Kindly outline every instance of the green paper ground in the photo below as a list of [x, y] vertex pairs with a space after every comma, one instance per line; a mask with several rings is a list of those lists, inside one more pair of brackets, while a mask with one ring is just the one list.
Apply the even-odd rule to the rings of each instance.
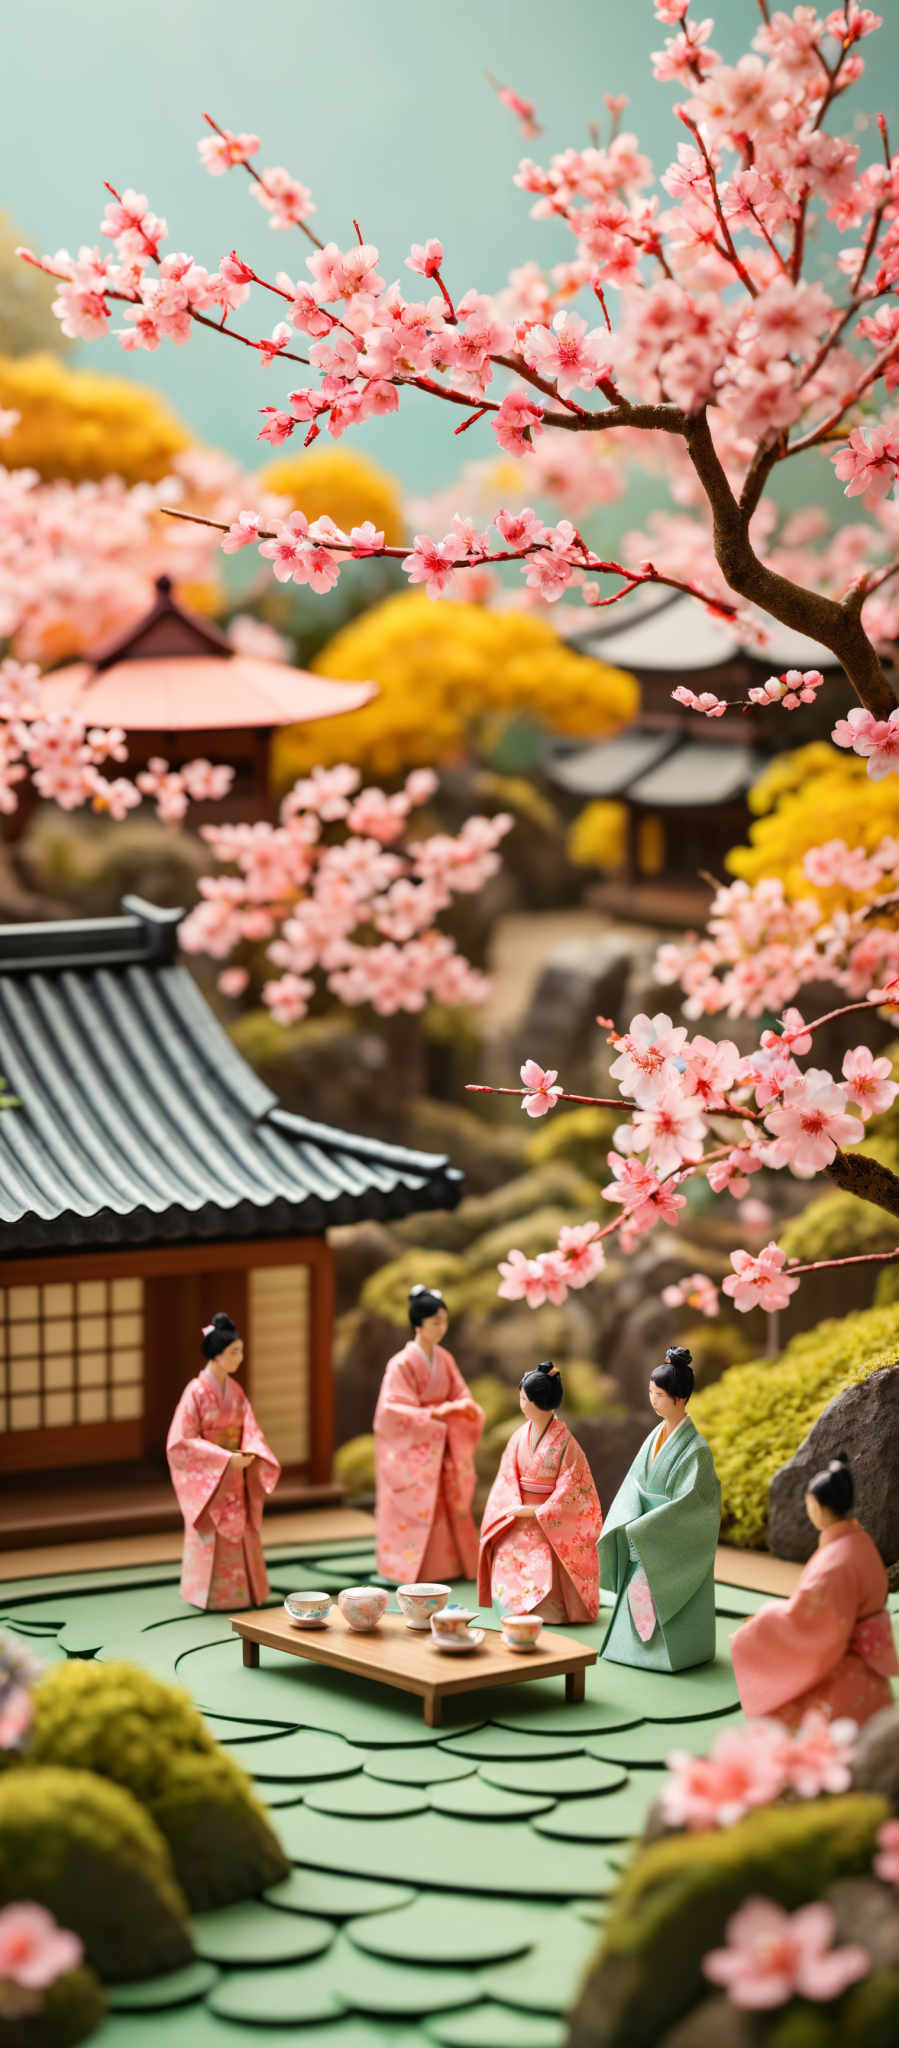
[[[637, 1672], [599, 1661], [587, 1674], [585, 1702], [567, 1706], [559, 1680], [539, 1680], [449, 1701], [441, 1730], [426, 1729], [419, 1701], [264, 1649], [258, 1670], [246, 1670], [226, 1616], [196, 1613], [179, 1599], [177, 1565], [75, 1574], [5, 1586], [5, 1619], [40, 1657], [124, 1658], [189, 1691], [256, 1785], [295, 1868], [267, 1899], [196, 1917], [197, 1964], [168, 1978], [116, 1989], [114, 2010], [94, 2038], [98, 2048], [258, 2048], [267, 2029], [286, 2029], [306, 2048], [560, 2048], [565, 2017], [597, 1941], [605, 1904], [673, 1748], [702, 1751], [739, 1718], [727, 1646], [734, 1626], [760, 1599], [739, 1589], [719, 1587], [718, 1657], [711, 1667], [677, 1675]], [[363, 1583], [375, 1575], [373, 1548], [353, 1543], [271, 1547], [274, 1605], [285, 1588]], [[599, 1650], [608, 1620], [607, 1608], [595, 1626], [568, 1631]], [[474, 1605], [474, 1587], [460, 1584], [456, 1596]]]

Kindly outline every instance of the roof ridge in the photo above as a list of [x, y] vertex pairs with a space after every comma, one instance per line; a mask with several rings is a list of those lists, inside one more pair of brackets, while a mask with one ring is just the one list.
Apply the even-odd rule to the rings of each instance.
[[297, 1136], [301, 1135], [326, 1145], [330, 1142], [338, 1145], [342, 1151], [390, 1163], [401, 1163], [407, 1167], [431, 1169], [443, 1168], [449, 1178], [463, 1180], [464, 1176], [460, 1169], [452, 1167], [447, 1153], [433, 1153], [416, 1150], [362, 1134], [349, 1134], [338, 1128], [309, 1119], [301, 1114], [284, 1109], [280, 1105], [263, 1112], [261, 1121], [270, 1123]]
[[0, 973], [9, 974], [143, 964], [150, 966], [163, 965], [175, 959], [178, 927], [185, 915], [185, 909], [156, 906], [133, 894], [123, 897], [119, 916], [54, 920], [0, 926]]

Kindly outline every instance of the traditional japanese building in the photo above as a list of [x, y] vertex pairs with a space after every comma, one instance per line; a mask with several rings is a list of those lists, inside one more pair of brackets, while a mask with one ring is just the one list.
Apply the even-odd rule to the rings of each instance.
[[446, 1159], [341, 1131], [285, 1110], [238, 1053], [175, 952], [180, 915], [127, 897], [119, 917], [0, 927], [0, 1070], [18, 1103], [0, 1118], [0, 1545], [166, 1527], [179, 1522], [164, 1463], [167, 1426], [183, 1384], [200, 1366], [200, 1331], [218, 1309], [229, 1312], [246, 1338], [245, 1383], [261, 1426], [281, 1458], [284, 1474], [273, 1506], [335, 1498], [331, 1483], [333, 1278], [328, 1226], [456, 1206], [463, 1177]]
[[[602, 881], [595, 900], [611, 912], [677, 926], [703, 916], [710, 896], [702, 874], [723, 875], [724, 854], [746, 838], [750, 821], [747, 794], [773, 753], [828, 737], [833, 721], [832, 693], [823, 690], [819, 702], [786, 715], [771, 707], [743, 709], [749, 689], [792, 667], [840, 672], [829, 650], [769, 620], [764, 653], [742, 642], [725, 622], [713, 618], [692, 599], [675, 595], [647, 605], [625, 625], [608, 622], [576, 642], [584, 652], [632, 672], [641, 687], [640, 717], [626, 730], [595, 744], [557, 742], [544, 762], [548, 778], [571, 800], [572, 811], [596, 800], [622, 802], [628, 815], [624, 871]], [[680, 685], [724, 699], [730, 708], [711, 720], [672, 701], [672, 691]]]

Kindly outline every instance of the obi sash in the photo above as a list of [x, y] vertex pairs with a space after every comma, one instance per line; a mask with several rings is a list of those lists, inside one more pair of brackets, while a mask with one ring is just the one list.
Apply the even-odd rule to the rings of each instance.
[[556, 1484], [556, 1480], [541, 1480], [521, 1478], [519, 1482], [523, 1504], [538, 1503], [546, 1501], [554, 1491]]
[[897, 1658], [890, 1617], [887, 1609], [883, 1610], [858, 1622], [852, 1634], [848, 1647], [849, 1652], [858, 1656], [876, 1674], [885, 1678], [897, 1673]]

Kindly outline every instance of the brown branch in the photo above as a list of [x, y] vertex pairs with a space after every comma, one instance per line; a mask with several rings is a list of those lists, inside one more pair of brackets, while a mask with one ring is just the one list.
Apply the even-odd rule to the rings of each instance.
[[838, 1150], [834, 1159], [826, 1170], [828, 1176], [842, 1191], [850, 1193], [894, 1216], [899, 1216], [899, 1178], [876, 1159], [866, 1154], [848, 1155]]

